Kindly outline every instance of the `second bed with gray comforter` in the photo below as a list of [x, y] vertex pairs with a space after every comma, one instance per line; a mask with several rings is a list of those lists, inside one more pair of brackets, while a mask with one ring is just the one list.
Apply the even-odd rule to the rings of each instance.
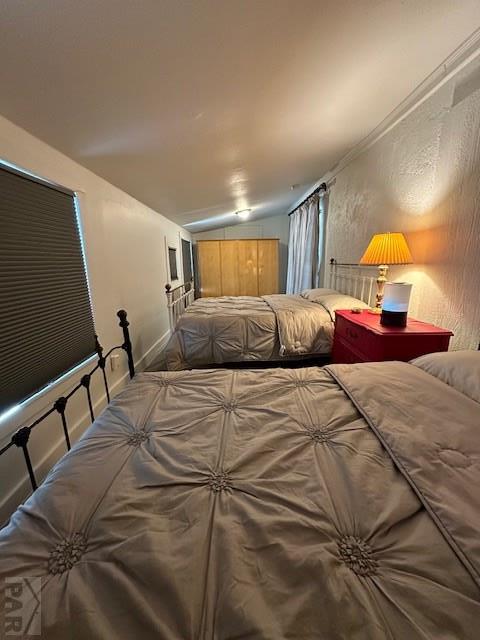
[[[362, 301], [328, 289], [319, 289], [305, 291], [300, 295], [275, 294], [258, 297], [240, 296], [236, 297], [202, 298], [193, 302], [179, 319], [165, 351], [165, 368], [169, 370], [180, 370], [208, 365], [239, 362], [288, 360], [329, 354], [332, 347], [335, 315], [335, 310], [340, 308], [367, 307]], [[311, 292], [319, 292], [310, 297]]]

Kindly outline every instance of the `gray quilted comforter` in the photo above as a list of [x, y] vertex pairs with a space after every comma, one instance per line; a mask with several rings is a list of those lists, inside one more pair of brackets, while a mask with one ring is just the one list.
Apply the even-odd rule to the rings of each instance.
[[330, 353], [333, 339], [333, 324], [331, 316], [322, 306], [296, 295], [278, 294], [260, 297], [239, 296], [235, 297], [203, 298], [196, 300], [179, 319], [165, 351], [166, 369], [175, 370], [229, 362], [278, 360], [288, 356], [297, 358], [307, 355], [320, 355]]
[[247, 371], [215, 370], [140, 374], [112, 403], [0, 533], [0, 579], [30, 576], [41, 581], [42, 638], [56, 639], [273, 640], [393, 640], [476, 640], [480, 618], [480, 405], [412, 365], [397, 362], [314, 368]]

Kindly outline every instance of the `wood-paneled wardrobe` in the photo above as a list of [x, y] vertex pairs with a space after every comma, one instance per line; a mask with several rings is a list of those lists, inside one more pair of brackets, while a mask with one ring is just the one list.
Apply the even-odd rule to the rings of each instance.
[[257, 296], [278, 293], [278, 239], [247, 239], [243, 240], [199, 240], [196, 245], [199, 277], [200, 293], [201, 297], [222, 296]]

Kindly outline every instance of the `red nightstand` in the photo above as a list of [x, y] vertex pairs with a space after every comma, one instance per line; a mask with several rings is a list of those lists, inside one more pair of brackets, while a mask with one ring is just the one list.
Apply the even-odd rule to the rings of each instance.
[[409, 318], [405, 328], [391, 327], [385, 327], [380, 324], [380, 316], [364, 311], [356, 315], [349, 310], [336, 311], [335, 329], [332, 359], [334, 363], [350, 363], [392, 360], [408, 361], [416, 357], [429, 353], [448, 350], [450, 338], [454, 333], [435, 326], [418, 321]]

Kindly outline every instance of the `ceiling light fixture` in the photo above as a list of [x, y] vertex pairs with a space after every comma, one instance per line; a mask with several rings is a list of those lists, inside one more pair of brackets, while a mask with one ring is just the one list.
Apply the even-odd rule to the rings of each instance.
[[251, 209], [245, 209], [243, 210], [237, 211], [236, 214], [237, 215], [242, 219], [247, 219], [249, 216], [251, 212]]

